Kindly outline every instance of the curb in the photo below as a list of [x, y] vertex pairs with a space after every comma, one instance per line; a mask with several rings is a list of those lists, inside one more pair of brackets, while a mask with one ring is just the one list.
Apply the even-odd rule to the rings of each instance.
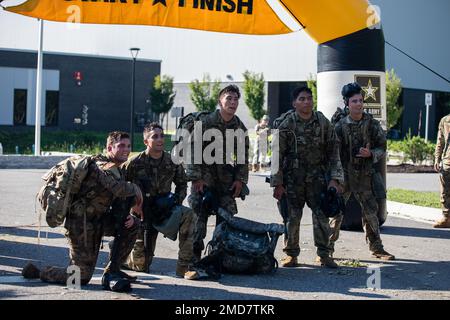
[[388, 215], [395, 217], [412, 220], [429, 224], [434, 224], [435, 222], [443, 217], [441, 209], [417, 206], [413, 205], [407, 204], [391, 201], [387, 201], [387, 207]]

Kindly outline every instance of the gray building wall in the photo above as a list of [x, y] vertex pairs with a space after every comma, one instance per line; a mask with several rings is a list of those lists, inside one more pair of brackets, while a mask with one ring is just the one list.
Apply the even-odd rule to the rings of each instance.
[[[130, 120], [132, 59], [106, 57], [45, 53], [43, 61], [44, 75], [53, 73], [49, 70], [54, 70], [59, 73], [59, 112], [57, 129], [70, 130], [75, 129], [93, 131], [129, 130]], [[154, 77], [160, 73], [160, 61], [137, 60], [136, 64], [135, 103], [135, 112], [145, 114], [148, 108], [147, 101]], [[31, 52], [0, 50], [0, 67], [17, 68], [24, 70], [36, 69], [36, 52]], [[83, 105], [88, 106], [88, 123], [84, 125], [74, 123], [74, 118], [81, 118]], [[1, 114], [7, 114], [14, 106], [8, 103], [0, 105]], [[33, 117], [35, 108], [33, 104], [34, 100], [28, 102], [28, 116]], [[74, 76], [74, 72], [82, 72], [81, 86], [77, 85]], [[34, 97], [34, 81], [32, 75], [28, 88]], [[0, 92], [0, 102], [4, 97], [4, 93]], [[2, 82], [11, 82], [11, 79], [3, 79]], [[26, 124], [32, 124], [31, 120]]]

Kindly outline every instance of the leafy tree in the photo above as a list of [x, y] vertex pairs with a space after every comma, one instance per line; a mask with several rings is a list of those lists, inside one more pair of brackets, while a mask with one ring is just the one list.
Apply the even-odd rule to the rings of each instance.
[[244, 100], [248, 107], [251, 115], [255, 120], [260, 121], [262, 117], [266, 114], [266, 110], [263, 108], [265, 100], [265, 88], [264, 90], [265, 83], [263, 73], [259, 74], [247, 71], [243, 75], [245, 80], [244, 85]]
[[317, 110], [317, 81], [313, 75], [311, 74], [310, 74], [307, 80], [307, 86], [312, 92], [313, 96], [314, 110]]
[[[163, 123], [165, 115], [169, 112], [173, 105], [176, 94], [173, 88], [173, 77], [166, 75], [161, 76], [157, 75], [154, 80], [153, 88], [150, 92], [151, 110], [157, 115], [157, 119], [162, 121], [159, 123]], [[160, 120], [161, 114], [162, 116]]]
[[188, 85], [191, 91], [191, 95], [190, 96], [191, 100], [195, 106], [197, 111], [207, 111], [211, 112], [215, 110], [217, 106], [218, 96], [220, 89], [220, 80], [216, 80], [212, 82], [209, 74], [205, 74], [201, 83], [197, 78]]
[[402, 87], [401, 80], [395, 73], [394, 69], [386, 71], [386, 104], [387, 112], [387, 130], [388, 130], [395, 126], [400, 118], [403, 111], [403, 107], [399, 105], [399, 97], [402, 91]]

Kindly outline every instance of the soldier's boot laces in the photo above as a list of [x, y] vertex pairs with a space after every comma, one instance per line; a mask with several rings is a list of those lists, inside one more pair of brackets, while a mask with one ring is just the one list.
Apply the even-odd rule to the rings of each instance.
[[31, 263], [27, 263], [22, 270], [22, 276], [26, 279], [38, 279], [40, 276], [40, 270], [35, 265]]
[[176, 276], [188, 280], [198, 280], [200, 277], [200, 273], [192, 267], [184, 266], [177, 265], [176, 272]]
[[389, 253], [383, 249], [378, 249], [380, 250], [373, 251], [372, 254], [375, 257], [382, 260], [395, 260], [395, 256]]
[[328, 256], [327, 257], [323, 257], [317, 256], [316, 258], [316, 262], [322, 264], [320, 265], [328, 268], [332, 268], [334, 269], [339, 267], [332, 257]]
[[284, 267], [297, 267], [299, 266], [297, 257], [289, 256], [287, 256], [281, 260], [281, 266]]
[[446, 217], [443, 218], [435, 223], [433, 226], [433, 228], [450, 228], [450, 218]]

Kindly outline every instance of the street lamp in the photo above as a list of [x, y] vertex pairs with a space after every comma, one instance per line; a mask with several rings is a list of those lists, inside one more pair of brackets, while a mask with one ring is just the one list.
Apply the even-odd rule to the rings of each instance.
[[130, 48], [131, 55], [133, 60], [132, 67], [132, 79], [131, 100], [131, 106], [130, 127], [131, 152], [133, 150], [133, 146], [134, 126], [134, 106], [135, 100], [134, 102], [135, 90], [135, 65], [136, 59], [140, 50], [140, 48]]

